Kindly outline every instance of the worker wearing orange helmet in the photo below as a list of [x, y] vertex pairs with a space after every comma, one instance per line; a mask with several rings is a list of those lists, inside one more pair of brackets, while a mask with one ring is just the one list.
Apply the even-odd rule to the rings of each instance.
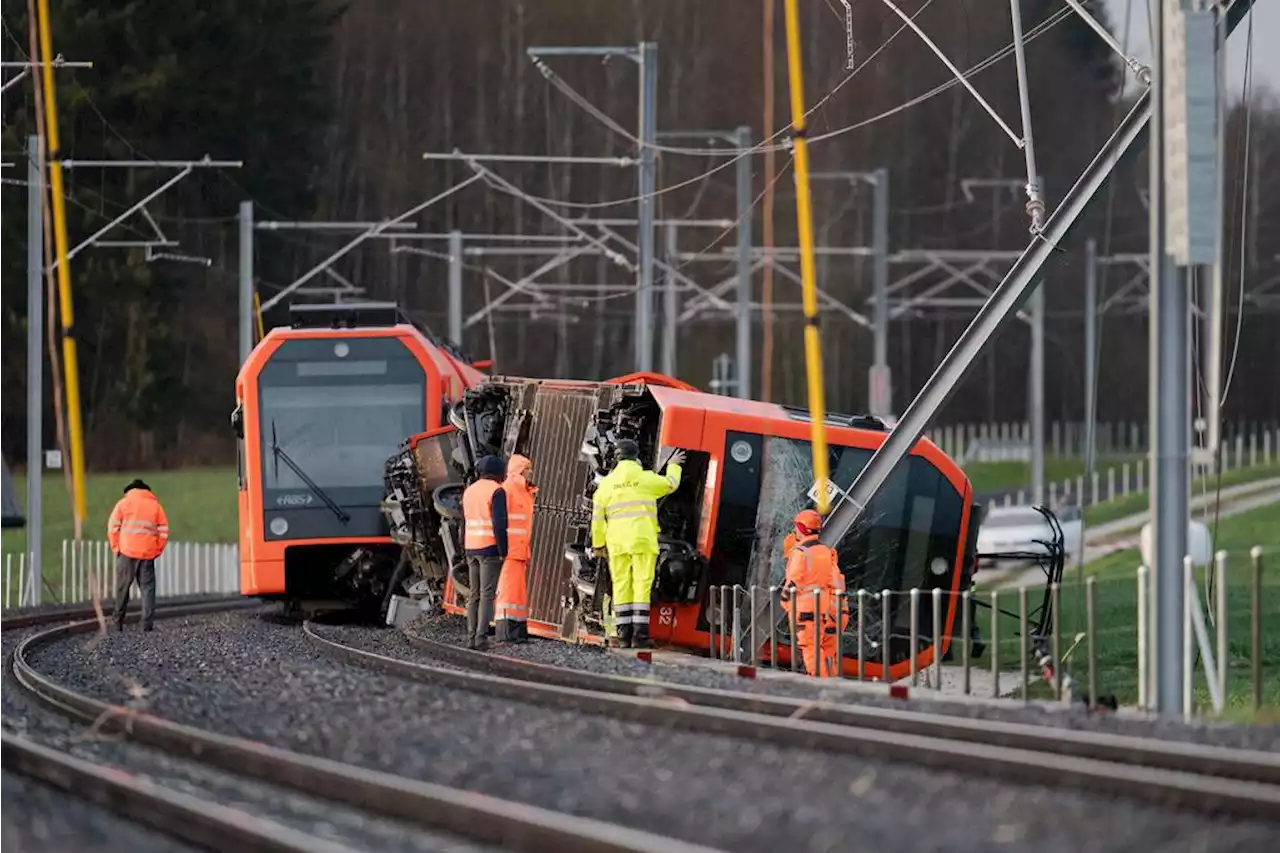
[[[794, 613], [796, 628], [796, 643], [807, 670], [816, 677], [832, 677], [840, 663], [835, 660], [837, 633], [843, 631], [847, 623], [847, 615], [837, 594], [845, 591], [845, 582], [835, 550], [818, 542], [823, 520], [815, 510], [805, 509], [794, 517], [794, 543], [786, 553], [786, 573], [784, 589], [784, 604], [789, 614]], [[815, 613], [815, 591], [820, 599]]]
[[499, 642], [522, 643], [527, 642], [527, 565], [531, 555], [531, 537], [535, 494], [538, 490], [531, 483], [533, 473], [531, 459], [519, 454], [510, 456], [502, 489], [506, 495], [507, 517], [507, 552], [502, 565], [496, 593], [496, 637]]

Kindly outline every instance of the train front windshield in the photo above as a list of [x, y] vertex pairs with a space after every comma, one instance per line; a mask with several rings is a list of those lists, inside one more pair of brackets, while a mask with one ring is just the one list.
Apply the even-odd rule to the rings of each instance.
[[[961, 494], [942, 472], [926, 459], [913, 455], [896, 469], [859, 523], [836, 547], [850, 594], [862, 587], [872, 594], [887, 589], [899, 594], [912, 589], [951, 588], [962, 534], [963, 502]], [[711, 559], [711, 583], [781, 585], [786, 573], [781, 548], [797, 511], [815, 506], [810, 441], [732, 432], [728, 434], [718, 518]], [[831, 479], [839, 487], [847, 489], [869, 461], [874, 451], [857, 447], [829, 446]], [[895, 636], [908, 630], [909, 608], [898, 606], [903, 596], [893, 596], [891, 630]], [[922, 603], [921, 626], [928, 629], [927, 606]]]
[[401, 340], [389, 338], [288, 340], [273, 355], [259, 376], [259, 417], [266, 538], [287, 539], [378, 536], [387, 534], [379, 508], [383, 492], [383, 472], [386, 459], [395, 452], [404, 437], [425, 430], [425, 371]]

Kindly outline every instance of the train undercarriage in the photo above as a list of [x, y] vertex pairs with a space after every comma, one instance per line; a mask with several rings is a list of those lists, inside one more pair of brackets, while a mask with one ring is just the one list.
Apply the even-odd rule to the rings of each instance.
[[[402, 586], [422, 611], [432, 612], [447, 604], [462, 606], [470, 592], [462, 551], [461, 495], [478, 459], [488, 454], [507, 458], [518, 453], [533, 459], [539, 498], [534, 519], [528, 586], [531, 624], [539, 624], [565, 639], [603, 638], [609, 611], [607, 561], [589, 558], [591, 501], [597, 482], [613, 467], [616, 442], [627, 437], [639, 443], [644, 464], [660, 469], [674, 449], [659, 446], [660, 409], [641, 384], [571, 383], [495, 377], [471, 392], [451, 413], [452, 428], [412, 438], [387, 464], [384, 508], [395, 541], [404, 547], [412, 577]], [[708, 461], [706, 454], [690, 453], [680, 489], [659, 503], [661, 536], [655, 599], [675, 603], [697, 602], [705, 564], [694, 546]]]

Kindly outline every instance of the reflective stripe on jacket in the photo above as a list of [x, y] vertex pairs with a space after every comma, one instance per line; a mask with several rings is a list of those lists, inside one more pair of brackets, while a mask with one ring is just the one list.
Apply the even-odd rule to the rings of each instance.
[[464, 492], [462, 504], [465, 527], [464, 550], [469, 553], [490, 556], [505, 556], [507, 548], [507, 517], [505, 493], [497, 481], [485, 478], [472, 483]]
[[594, 548], [607, 547], [612, 554], [658, 553], [658, 528], [656, 500], [677, 490], [681, 477], [681, 466], [669, 463], [666, 467], [666, 475], [645, 471], [636, 460], [619, 461], [614, 470], [603, 478], [593, 496], [592, 543]]
[[505, 494], [508, 521], [507, 536], [507, 558], [524, 562], [530, 559], [531, 549], [531, 536], [534, 506], [534, 499], [537, 489], [529, 486], [523, 472], [530, 466], [530, 460], [516, 453], [508, 460], [507, 477], [501, 486]]
[[838, 564], [838, 556], [835, 550], [819, 543], [816, 535], [797, 540], [788, 557], [786, 573], [786, 585], [789, 589], [794, 583], [795, 589], [787, 606], [788, 610], [794, 607], [798, 619], [811, 622], [814, 611], [813, 595], [816, 589], [819, 593], [821, 610], [825, 618], [834, 619], [838, 611], [837, 593], [846, 590], [845, 580]]
[[161, 504], [153, 493], [145, 489], [135, 488], [127, 492], [115, 505], [108, 521], [108, 537], [111, 549], [114, 553], [137, 559], [157, 559], [163, 552], [169, 536], [168, 520]]

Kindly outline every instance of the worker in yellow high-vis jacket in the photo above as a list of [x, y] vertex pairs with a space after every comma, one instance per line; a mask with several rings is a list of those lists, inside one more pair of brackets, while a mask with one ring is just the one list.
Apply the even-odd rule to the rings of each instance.
[[593, 496], [592, 555], [606, 550], [612, 582], [611, 597], [615, 630], [609, 645], [620, 648], [646, 648], [650, 646], [650, 603], [659, 549], [656, 501], [676, 490], [680, 483], [684, 452], [676, 451], [667, 463], [665, 476], [645, 470], [639, 463], [639, 447], [634, 440], [621, 439], [615, 447], [617, 465], [601, 481]]

